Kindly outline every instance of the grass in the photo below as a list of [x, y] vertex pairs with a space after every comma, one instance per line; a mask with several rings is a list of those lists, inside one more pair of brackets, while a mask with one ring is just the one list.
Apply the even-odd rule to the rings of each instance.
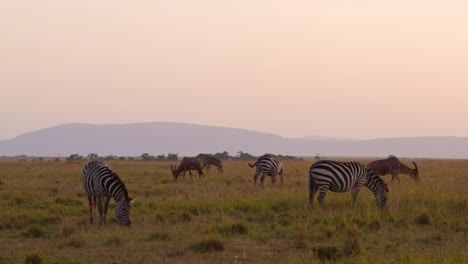
[[[245, 162], [226, 162], [224, 175], [213, 171], [203, 179], [186, 177], [173, 182], [168, 162], [114, 161], [109, 163], [125, 183], [130, 195], [137, 197], [132, 208], [132, 227], [127, 228], [119, 226], [113, 213], [115, 202], [111, 201], [107, 225], [89, 224], [89, 210], [81, 180], [84, 162], [44, 161], [0, 162], [0, 257], [0, 263], [259, 263], [320, 263], [327, 262], [352, 263], [468, 263], [468, 253], [465, 248], [468, 243], [468, 160], [418, 160], [421, 182], [417, 184], [405, 175], [400, 175], [401, 183], [389, 184], [388, 211], [377, 210], [371, 191], [363, 189], [359, 195], [354, 210], [351, 209], [351, 194], [328, 193], [325, 201], [327, 208], [323, 211], [316, 206], [312, 211], [308, 206], [308, 169], [313, 161], [285, 161], [285, 183], [273, 185], [266, 178], [264, 191], [252, 184], [254, 169], [249, 168]], [[385, 176], [384, 180], [390, 183], [390, 176]]]

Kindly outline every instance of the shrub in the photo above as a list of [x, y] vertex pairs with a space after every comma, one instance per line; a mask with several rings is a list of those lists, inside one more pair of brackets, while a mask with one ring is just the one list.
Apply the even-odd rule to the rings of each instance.
[[217, 251], [223, 251], [224, 249], [224, 243], [221, 241], [217, 239], [208, 239], [210, 240], [206, 240], [198, 242], [194, 244], [190, 247], [190, 249], [196, 252], [203, 253], [205, 253]]
[[416, 217], [415, 220], [416, 224], [421, 225], [429, 225], [430, 223], [430, 221], [429, 216], [427, 212], [426, 212], [424, 213], [423, 213]]
[[35, 252], [27, 255], [25, 260], [25, 264], [40, 264], [42, 263], [42, 259], [39, 254], [40, 253]]
[[339, 252], [337, 248], [336, 247], [328, 246], [320, 246], [315, 248], [314, 247], [313, 251], [316, 257], [317, 257], [322, 261], [334, 261], [338, 259], [339, 257]]
[[346, 240], [345, 238], [344, 243], [344, 253], [347, 255], [353, 255], [355, 256], [360, 254], [361, 252], [361, 244], [360, 231], [358, 227], [357, 226], [353, 226], [353, 227], [348, 228]]

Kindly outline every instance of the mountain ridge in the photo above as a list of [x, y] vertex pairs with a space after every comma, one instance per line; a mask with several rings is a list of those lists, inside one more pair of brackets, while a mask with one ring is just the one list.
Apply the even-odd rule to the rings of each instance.
[[25, 133], [8, 140], [0, 140], [0, 155], [7, 156], [23, 155], [34, 156], [67, 156], [77, 153], [83, 155], [94, 153], [102, 155], [139, 156], [144, 153], [157, 155], [161, 154], [176, 153], [182, 156], [195, 155], [199, 153], [213, 153], [226, 151], [234, 155], [239, 151], [247, 152], [254, 155], [260, 155], [264, 153], [271, 153], [300, 156], [348, 156], [385, 157], [390, 154], [405, 157], [438, 158], [468, 158], [468, 137], [443, 136], [437, 137], [409, 137], [370, 139], [365, 140], [321, 137], [286, 138], [276, 134], [246, 129], [173, 122], [138, 122], [140, 123], [113, 124], [68, 123], [41, 129]]

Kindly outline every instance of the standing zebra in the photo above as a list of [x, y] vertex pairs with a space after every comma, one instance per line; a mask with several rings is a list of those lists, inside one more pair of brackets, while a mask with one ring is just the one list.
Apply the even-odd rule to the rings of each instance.
[[222, 166], [222, 162], [218, 159], [210, 155], [206, 154], [201, 154], [197, 155], [197, 158], [201, 159], [203, 163], [203, 167], [207, 168], [206, 169], [207, 175], [209, 172], [210, 166], [212, 166], [212, 165], [216, 167], [219, 173], [223, 173], [224, 171]]
[[322, 160], [312, 165], [309, 171], [309, 202], [311, 207], [313, 208], [313, 200], [316, 192], [319, 191], [318, 200], [321, 207], [324, 208], [324, 199], [328, 190], [335, 192], [345, 192], [351, 190], [352, 192], [352, 205], [353, 208], [358, 194], [362, 187], [366, 186], [369, 190], [373, 192], [377, 206], [382, 209], [386, 206], [387, 194], [388, 191], [387, 186], [381, 178], [368, 168], [357, 162], [342, 162]]
[[261, 174], [261, 186], [263, 189], [263, 184], [266, 176], [270, 176], [273, 185], [276, 181], [276, 175], [280, 176], [281, 183], [283, 184], [283, 171], [284, 173], [283, 164], [273, 155], [269, 154], [265, 154], [259, 157], [254, 164], [247, 163], [251, 168], [256, 166], [256, 172], [254, 178], [254, 184], [256, 187], [256, 183], [259, 176]]
[[124, 184], [115, 172], [110, 169], [107, 164], [101, 161], [94, 160], [86, 164], [83, 170], [83, 182], [84, 188], [87, 193], [90, 209], [90, 223], [93, 223], [93, 207], [95, 211], [97, 205], [99, 211], [100, 221], [101, 224], [106, 223], [106, 216], [110, 199], [113, 197], [116, 202], [115, 214], [120, 224], [127, 226], [131, 225], [130, 216], [130, 204], [135, 198], [129, 198], [127, 190]]

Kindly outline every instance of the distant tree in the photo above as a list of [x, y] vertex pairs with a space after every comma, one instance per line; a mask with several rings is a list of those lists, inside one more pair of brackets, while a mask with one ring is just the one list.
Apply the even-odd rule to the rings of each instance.
[[123, 161], [126, 160], [126, 157], [122, 156], [117, 159], [122, 161], [123, 159]]
[[166, 160], [166, 156], [164, 155], [158, 155], [156, 158], [157, 161], [165, 161]]
[[232, 158], [229, 154], [228, 152], [224, 151], [221, 153], [217, 153], [213, 155], [216, 158], [220, 160], [231, 160]]
[[178, 161], [178, 154], [176, 154], [168, 153], [167, 156], [166, 160], [169, 161]]
[[236, 159], [241, 160], [255, 160], [256, 158], [256, 157], [248, 153], [247, 153], [240, 151], [239, 150], [237, 157], [236, 155]]
[[98, 160], [99, 158], [99, 156], [95, 153], [91, 153], [87, 155], [87, 160]]
[[117, 156], [113, 155], [108, 155], [104, 157], [103, 156], [103, 160], [108, 161], [117, 160], [118, 158]]
[[68, 161], [80, 161], [84, 159], [84, 157], [78, 154], [72, 154], [67, 158], [65, 159]]
[[140, 156], [141, 158], [141, 159], [145, 161], [148, 160], [149, 160], [150, 155], [148, 153], [144, 153]]
[[145, 153], [141, 155], [141, 159], [144, 161], [152, 161], [156, 160], [156, 157], [152, 155], [147, 154], [149, 153]]

